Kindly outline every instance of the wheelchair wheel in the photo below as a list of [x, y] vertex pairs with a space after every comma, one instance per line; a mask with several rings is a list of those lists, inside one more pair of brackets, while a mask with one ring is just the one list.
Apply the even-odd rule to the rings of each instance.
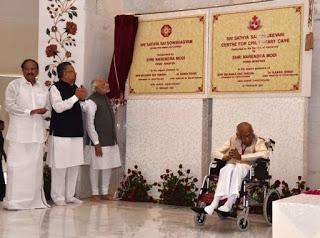
[[203, 226], [205, 224], [206, 218], [206, 214], [203, 213], [201, 214], [198, 213], [194, 215], [194, 220], [196, 225], [201, 226]]
[[278, 191], [276, 190], [270, 190], [267, 194], [264, 200], [263, 205], [263, 215], [267, 223], [270, 225], [272, 224], [272, 202], [280, 199], [280, 195]]
[[237, 225], [240, 231], [246, 231], [248, 229], [249, 223], [248, 219], [246, 219], [246, 218], [242, 216], [238, 218], [237, 221]]

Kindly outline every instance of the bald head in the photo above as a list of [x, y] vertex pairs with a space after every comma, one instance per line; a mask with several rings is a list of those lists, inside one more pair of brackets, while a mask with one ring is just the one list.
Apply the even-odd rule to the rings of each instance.
[[109, 85], [107, 81], [103, 79], [99, 78], [98, 78], [92, 81], [92, 87], [93, 91], [94, 91], [102, 95], [104, 95], [110, 91]]
[[237, 127], [237, 131], [241, 131], [245, 130], [248, 131], [252, 131], [253, 133], [252, 125], [250, 123], [246, 122], [242, 122], [238, 124]]
[[245, 146], [250, 146], [252, 143], [255, 136], [254, 137], [254, 132], [252, 126], [247, 122], [241, 122], [241, 123], [237, 125], [237, 138], [241, 140], [242, 144], [247, 145]]

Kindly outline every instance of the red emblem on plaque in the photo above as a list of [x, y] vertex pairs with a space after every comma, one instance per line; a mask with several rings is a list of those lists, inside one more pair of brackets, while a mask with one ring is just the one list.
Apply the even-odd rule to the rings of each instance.
[[163, 25], [161, 29], [161, 34], [163, 37], [167, 37], [171, 35], [172, 31], [172, 27], [169, 25]]
[[253, 16], [251, 20], [250, 19], [248, 29], [251, 30], [258, 30], [262, 27], [261, 22], [260, 18], [259, 20], [257, 16]]

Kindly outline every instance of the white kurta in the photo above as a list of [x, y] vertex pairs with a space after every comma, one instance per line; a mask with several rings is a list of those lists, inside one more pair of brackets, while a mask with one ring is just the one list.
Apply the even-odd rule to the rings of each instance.
[[[120, 154], [118, 145], [117, 144], [113, 146], [102, 146], [102, 157], [97, 157], [95, 154], [95, 150], [94, 146], [86, 146], [86, 153], [85, 157], [86, 163], [90, 164], [92, 169], [107, 169], [119, 167], [121, 166]], [[94, 120], [97, 107], [96, 103], [89, 99], [86, 102], [86, 112], [85, 116], [86, 120], [86, 127], [88, 135], [93, 143], [95, 145], [99, 144], [99, 140], [98, 135], [95, 129]]]
[[[80, 165], [84, 163], [83, 148], [83, 137], [77, 137], [74, 138], [70, 137], [66, 137], [50, 136], [49, 140], [48, 151], [48, 158], [47, 162], [50, 167], [59, 168], [66, 168]], [[53, 108], [57, 113], [61, 113], [72, 108], [74, 104], [79, 100], [75, 95], [66, 100], [62, 100], [60, 93], [57, 88], [53, 85], [50, 90], [50, 101]], [[85, 110], [85, 103], [80, 103], [82, 109]]]
[[46, 107], [49, 109], [48, 91], [44, 84], [37, 82], [33, 85], [24, 78], [20, 78], [10, 82], [6, 90], [5, 99], [5, 107], [10, 116], [10, 121], [8, 129], [7, 138], [9, 142], [8, 153], [8, 179], [6, 195], [4, 202], [4, 207], [8, 209], [21, 209], [44, 208], [48, 207], [45, 199], [43, 195], [43, 163], [44, 143], [46, 139], [46, 135], [44, 115], [30, 115], [31, 110]]
[[10, 121], [7, 134], [6, 139], [10, 141], [15, 141], [21, 143], [44, 143], [46, 140], [46, 135], [45, 124], [44, 117], [47, 115], [41, 115], [37, 114], [33, 115], [30, 115], [31, 110], [39, 108], [46, 107], [50, 109], [48, 98], [48, 90], [43, 83], [37, 82], [33, 85], [24, 78], [19, 78], [9, 83], [7, 87], [5, 95], [5, 108], [8, 113], [10, 117]]

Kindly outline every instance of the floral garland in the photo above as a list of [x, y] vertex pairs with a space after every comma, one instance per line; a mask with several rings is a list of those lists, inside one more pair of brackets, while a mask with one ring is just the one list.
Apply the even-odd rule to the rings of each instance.
[[45, 70], [49, 78], [55, 81], [57, 74], [57, 67], [61, 62], [65, 62], [76, 63], [72, 58], [72, 54], [70, 48], [76, 46], [76, 41], [75, 36], [77, 32], [77, 24], [72, 20], [78, 16], [77, 9], [74, 5], [76, 0], [48, 0], [51, 4], [46, 8], [52, 20], [52, 24], [51, 28], [46, 28], [46, 33], [49, 37], [48, 44], [45, 51], [47, 57], [52, 59], [52, 63], [45, 66]]

